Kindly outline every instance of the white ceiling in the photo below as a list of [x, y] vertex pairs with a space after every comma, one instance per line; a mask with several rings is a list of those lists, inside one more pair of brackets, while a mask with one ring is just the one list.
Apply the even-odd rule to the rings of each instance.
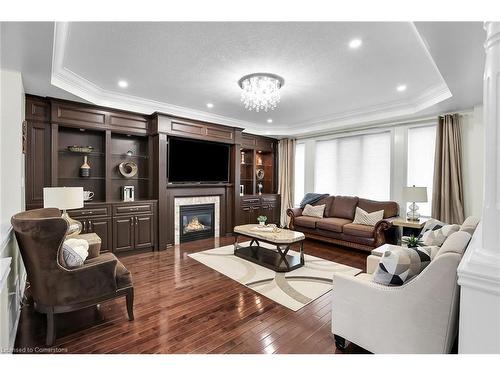
[[[158, 111], [243, 127], [255, 132], [277, 135], [301, 135], [343, 127], [451, 110], [468, 109], [481, 102], [484, 34], [481, 23], [381, 23], [357, 22], [302, 23], [106, 23], [58, 23], [56, 29], [52, 23], [2, 23], [1, 66], [22, 71], [26, 92], [89, 102], [148, 113]], [[243, 75], [258, 71], [279, 74], [285, 78], [281, 102], [275, 111], [257, 113], [246, 110], [240, 102], [237, 81]], [[354, 38], [362, 38], [363, 44], [358, 50], [351, 50], [347, 44]], [[123, 89], [116, 85], [121, 78], [129, 82], [129, 88]], [[401, 83], [409, 87], [402, 94], [395, 89]], [[214, 103], [214, 109], [207, 109], [206, 102]], [[274, 119], [272, 124], [265, 123], [268, 118]]]

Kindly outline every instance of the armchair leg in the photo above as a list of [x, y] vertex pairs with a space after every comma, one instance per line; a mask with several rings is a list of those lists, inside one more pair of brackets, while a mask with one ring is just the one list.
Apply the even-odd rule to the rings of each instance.
[[340, 351], [344, 351], [347, 345], [346, 346], [346, 341], [343, 337], [336, 335], [334, 335], [334, 337], [336, 348], [340, 350]]
[[128, 316], [130, 321], [134, 320], [133, 306], [134, 294], [133, 288], [130, 288], [127, 292], [126, 297], [126, 301]]
[[55, 341], [55, 328], [54, 313], [52, 310], [46, 313], [47, 322], [46, 341], [46, 345], [49, 347], [54, 345]]

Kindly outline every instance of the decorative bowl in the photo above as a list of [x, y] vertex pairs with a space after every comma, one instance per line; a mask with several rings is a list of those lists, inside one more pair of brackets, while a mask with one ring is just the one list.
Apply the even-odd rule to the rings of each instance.
[[121, 175], [127, 178], [131, 178], [135, 176], [136, 175], [138, 171], [138, 167], [136, 163], [132, 161], [126, 161], [128, 162], [123, 162], [119, 164], [118, 168]]

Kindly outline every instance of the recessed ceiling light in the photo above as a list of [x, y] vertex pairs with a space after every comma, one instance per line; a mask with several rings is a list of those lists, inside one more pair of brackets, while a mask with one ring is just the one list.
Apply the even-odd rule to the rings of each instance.
[[349, 46], [351, 49], [355, 49], [360, 47], [362, 44], [362, 40], [360, 39], [354, 39], [349, 42]]
[[403, 84], [396, 87], [397, 91], [402, 92], [406, 90], [407, 88], [407, 86]]
[[214, 106], [214, 104], [212, 103], [207, 103], [206, 106], [208, 108], [213, 108]]
[[267, 118], [267, 123], [272, 123], [273, 121], [270, 117], [268, 120]]
[[128, 82], [124, 80], [120, 80], [119, 82], [118, 80], [118, 86], [122, 88], [124, 88], [128, 87]]

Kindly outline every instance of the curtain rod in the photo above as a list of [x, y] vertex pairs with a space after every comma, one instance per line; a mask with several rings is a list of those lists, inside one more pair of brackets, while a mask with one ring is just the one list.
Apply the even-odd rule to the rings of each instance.
[[437, 117], [443, 117], [447, 115], [452, 115], [456, 114], [461, 115], [468, 115], [473, 114], [474, 111], [472, 110], [468, 110], [466, 111], [462, 111], [450, 112], [442, 114], [441, 114]]

